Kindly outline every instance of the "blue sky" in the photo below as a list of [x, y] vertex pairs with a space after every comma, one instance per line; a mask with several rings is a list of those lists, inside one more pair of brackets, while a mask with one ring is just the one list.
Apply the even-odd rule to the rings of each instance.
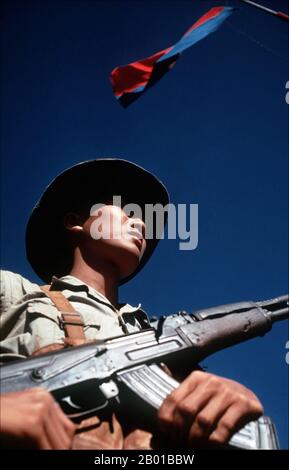
[[[114, 98], [108, 77], [113, 68], [142, 58], [171, 45], [209, 8], [222, 4], [214, 1], [87, 1], [67, 0], [32, 2], [5, 1], [2, 19], [2, 114], [1, 137], [2, 168], [1, 201], [1, 255], [3, 267], [21, 274], [34, 281], [38, 280], [25, 258], [24, 238], [26, 222], [31, 210], [44, 188], [56, 174], [80, 161], [103, 156], [117, 156], [131, 160], [154, 172], [167, 185], [174, 203], [199, 204], [199, 244], [195, 251], [179, 251], [177, 240], [165, 240], [160, 243], [153, 258], [139, 276], [121, 289], [121, 299], [134, 304], [140, 301], [147, 312], [156, 315], [173, 313], [182, 309], [191, 310], [242, 300], [259, 300], [284, 294], [288, 289], [288, 106], [285, 101], [285, 84], [288, 79], [288, 24], [235, 0], [222, 3], [240, 7], [218, 31], [187, 51], [169, 74], [126, 110]], [[203, 362], [210, 371], [237, 380], [254, 390], [264, 404], [265, 411], [276, 423], [282, 447], [288, 447], [288, 366], [285, 362], [285, 344], [288, 339], [288, 323], [276, 324], [269, 335], [223, 351]], [[288, 1], [261, 0], [264, 5], [288, 12]]]

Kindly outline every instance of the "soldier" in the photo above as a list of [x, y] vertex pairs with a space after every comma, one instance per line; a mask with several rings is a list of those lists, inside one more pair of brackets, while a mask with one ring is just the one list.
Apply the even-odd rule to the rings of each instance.
[[[146, 204], [158, 204], [164, 208], [169, 202], [167, 190], [155, 176], [133, 163], [119, 159], [97, 159], [78, 164], [60, 174], [47, 188], [33, 211], [28, 223], [26, 235], [27, 257], [38, 276], [50, 285], [40, 287], [17, 276], [20, 295], [9, 301], [9, 296], [13, 289], [15, 275], [6, 272], [2, 274], [4, 304], [7, 311], [3, 314], [2, 343], [3, 360], [18, 357], [26, 357], [80, 344], [88, 341], [116, 336], [133, 332], [150, 327], [146, 313], [141, 308], [118, 303], [118, 286], [133, 278], [147, 263], [158, 243], [158, 236], [146, 237], [144, 218]], [[158, 413], [159, 433], [140, 422], [123, 421], [114, 413], [106, 420], [95, 417], [84, 420], [73, 439], [73, 448], [148, 449], [163, 446], [167, 443], [178, 445], [196, 446], [210, 443], [221, 444], [226, 443], [234, 433], [248, 422], [258, 418], [263, 412], [262, 405], [253, 393], [238, 383], [196, 369], [184, 379], [178, 388], [167, 397]], [[132, 203], [141, 209], [142, 217], [129, 214], [123, 206], [114, 204], [114, 196], [120, 196], [124, 205]], [[71, 441], [75, 429], [62, 422], [62, 428], [67, 429], [65, 442]], [[52, 441], [50, 448], [57, 447]]]

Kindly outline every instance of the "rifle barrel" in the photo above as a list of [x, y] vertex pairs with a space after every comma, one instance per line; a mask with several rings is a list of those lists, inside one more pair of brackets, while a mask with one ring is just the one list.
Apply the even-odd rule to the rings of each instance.
[[273, 312], [270, 312], [270, 317], [273, 323], [277, 321], [286, 320], [284, 319], [289, 319], [289, 307], [285, 307], [287, 308], [280, 309]]

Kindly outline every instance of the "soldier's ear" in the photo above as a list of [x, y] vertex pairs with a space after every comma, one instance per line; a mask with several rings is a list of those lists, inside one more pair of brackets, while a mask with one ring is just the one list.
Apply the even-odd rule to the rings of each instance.
[[67, 213], [64, 217], [64, 224], [65, 228], [71, 232], [75, 232], [74, 233], [83, 231], [82, 221], [80, 216], [76, 213], [70, 212], [71, 213]]

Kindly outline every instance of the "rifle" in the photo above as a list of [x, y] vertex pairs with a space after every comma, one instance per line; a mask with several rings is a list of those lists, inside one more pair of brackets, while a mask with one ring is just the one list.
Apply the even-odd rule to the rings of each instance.
[[[139, 408], [141, 403], [146, 404], [147, 410], [158, 410], [166, 396], [180, 384], [163, 370], [160, 363], [164, 362], [173, 370], [182, 365], [189, 366], [190, 370], [202, 360], [215, 352], [255, 337], [265, 335], [271, 328], [274, 322], [289, 318], [289, 296], [285, 295], [277, 298], [259, 302], [240, 302], [196, 311], [191, 314], [183, 311], [173, 315], [164, 316], [152, 323], [152, 327], [139, 332], [98, 341], [6, 364], [1, 367], [1, 392], [5, 393], [40, 386], [48, 389], [71, 418], [77, 420], [95, 414], [99, 414], [110, 407], [118, 407], [128, 397], [126, 410], [132, 409], [133, 397], [137, 398]], [[251, 422], [232, 437], [229, 443], [230, 447], [249, 449], [278, 449], [278, 439], [274, 425], [268, 417], [262, 417], [257, 421]]]

